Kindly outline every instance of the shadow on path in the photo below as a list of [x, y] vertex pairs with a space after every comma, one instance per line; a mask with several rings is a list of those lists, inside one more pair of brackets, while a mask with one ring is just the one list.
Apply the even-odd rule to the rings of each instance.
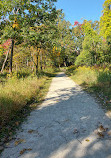
[[[111, 139], [106, 133], [104, 138], [100, 138], [95, 131], [100, 124], [109, 129], [111, 128], [111, 120], [109, 120], [101, 108], [90, 95], [83, 91], [82, 91], [80, 87], [76, 85], [74, 86], [72, 81], [63, 74], [59, 74], [52, 82], [52, 86], [56, 85], [55, 91], [51, 87], [46, 99], [36, 110], [32, 112], [27, 121], [22, 126], [22, 131], [18, 132], [16, 140], [20, 138], [25, 140], [27, 142], [19, 144], [16, 147], [13, 140], [8, 147], [3, 153], [2, 158], [61, 158], [111, 158]], [[32, 149], [31, 151], [27, 151], [20, 155], [20, 151], [24, 149], [28, 149]], [[58, 82], [62, 83], [58, 86]], [[65, 86], [68, 84], [69, 86]]]

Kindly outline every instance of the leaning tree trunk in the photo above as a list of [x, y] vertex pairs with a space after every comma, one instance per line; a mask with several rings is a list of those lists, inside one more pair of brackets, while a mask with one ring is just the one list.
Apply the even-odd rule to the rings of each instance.
[[9, 50], [8, 50], [4, 61], [2, 66], [1, 73], [3, 73], [4, 68], [9, 54], [10, 48], [9, 46]]
[[41, 72], [43, 68], [42, 67], [42, 51], [41, 49], [40, 56], [40, 62]]
[[9, 72], [12, 73], [12, 67], [13, 55], [14, 42], [13, 38], [12, 41], [11, 50], [10, 63]]
[[35, 57], [37, 58], [37, 62], [35, 66], [36, 66], [36, 74], [38, 77], [38, 55]]

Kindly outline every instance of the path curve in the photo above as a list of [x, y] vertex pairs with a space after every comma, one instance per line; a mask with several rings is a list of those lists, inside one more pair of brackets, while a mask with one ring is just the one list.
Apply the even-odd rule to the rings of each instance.
[[49, 91], [45, 100], [38, 108], [31, 113], [26, 122], [22, 123], [22, 130], [17, 131], [16, 140], [11, 141], [6, 149], [2, 152], [1, 158], [111, 158], [111, 139], [107, 133], [104, 134], [104, 138], [98, 136], [97, 131], [98, 126], [102, 125], [109, 130], [111, 129], [111, 120], [107, 118], [104, 112], [96, 101], [90, 95], [85, 92], [69, 78], [63, 73], [59, 73], [53, 80], [50, 87]]

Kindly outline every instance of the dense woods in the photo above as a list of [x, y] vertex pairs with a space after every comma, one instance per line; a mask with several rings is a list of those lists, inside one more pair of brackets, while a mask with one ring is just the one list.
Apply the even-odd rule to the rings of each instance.
[[78, 66], [79, 65], [85, 65], [90, 66], [96, 64], [100, 66], [106, 65], [106, 66], [110, 65], [111, 61], [111, 53], [110, 55], [111, 49], [111, 26], [110, 24], [111, 20], [110, 16], [111, 12], [110, 6], [111, 2], [110, 0], [106, 0], [103, 6], [103, 14], [100, 19], [100, 21], [90, 21], [84, 20], [81, 25], [77, 20], [72, 27], [70, 22], [66, 21], [63, 14], [61, 10], [56, 10], [54, 3], [56, 1], [32, 1], [28, 0], [14, 1], [13, 2], [9, 0], [1, 2], [1, 6], [6, 6], [1, 8], [0, 13], [1, 20], [0, 25], [1, 30], [0, 31], [0, 64], [1, 74], [5, 70], [8, 72], [17, 71], [22, 68], [27, 68], [33, 70], [37, 74], [39, 69], [43, 70], [47, 66], [55, 66], [59, 67], [62, 66], [66, 66], [74, 64]]
[[2, 73], [4, 69], [11, 73], [12, 69], [16, 71], [22, 68], [29, 68], [34, 71], [34, 69], [37, 76], [38, 69], [42, 69], [46, 67], [46, 65], [51, 66], [66, 66], [74, 64], [78, 66], [79, 65], [87, 65], [89, 66], [97, 64], [98, 65], [110, 65], [111, 61], [111, 27], [110, 22], [111, 24], [111, 16], [110, 18], [111, 10], [110, 8], [111, 2], [110, 0], [106, 0], [103, 6], [103, 14], [100, 19], [100, 21], [90, 21], [84, 20], [81, 25], [77, 20], [71, 28], [71, 23], [64, 19], [64, 15], [61, 10], [56, 10], [54, 5], [54, 1], [44, 1], [46, 2], [38, 1], [33, 1], [25, 0], [11, 2], [10, 0], [1, 2], [1, 6], [2, 5], [6, 7], [1, 7], [0, 16], [1, 14], [0, 31], [0, 42], [1, 40], [0, 48], [0, 68]]

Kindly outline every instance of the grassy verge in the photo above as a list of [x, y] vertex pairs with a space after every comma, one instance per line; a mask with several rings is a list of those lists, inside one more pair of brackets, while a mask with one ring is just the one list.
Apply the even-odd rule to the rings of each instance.
[[51, 70], [51, 68], [49, 73], [49, 70], [48, 70], [39, 74], [39, 78], [33, 75], [29, 75], [21, 78], [18, 78], [17, 75], [12, 75], [10, 78], [9, 75], [7, 80], [4, 84], [0, 84], [0, 140], [2, 143], [6, 143], [8, 141], [12, 139], [12, 135], [14, 134], [16, 129], [19, 128], [19, 127], [21, 123], [26, 117], [26, 116], [30, 114], [31, 110], [32, 110], [37, 107], [37, 105], [41, 103], [44, 99], [45, 95], [46, 95], [53, 77], [57, 74], [56, 73], [55, 70]]
[[110, 110], [111, 110], [111, 71], [107, 68], [104, 69], [95, 67], [84, 67], [86, 66], [75, 68], [75, 66], [70, 66], [72, 67], [67, 68], [66, 73], [68, 75], [78, 84], [80, 85], [86, 90], [91, 93], [96, 94], [96, 95], [102, 103], [104, 108]]

